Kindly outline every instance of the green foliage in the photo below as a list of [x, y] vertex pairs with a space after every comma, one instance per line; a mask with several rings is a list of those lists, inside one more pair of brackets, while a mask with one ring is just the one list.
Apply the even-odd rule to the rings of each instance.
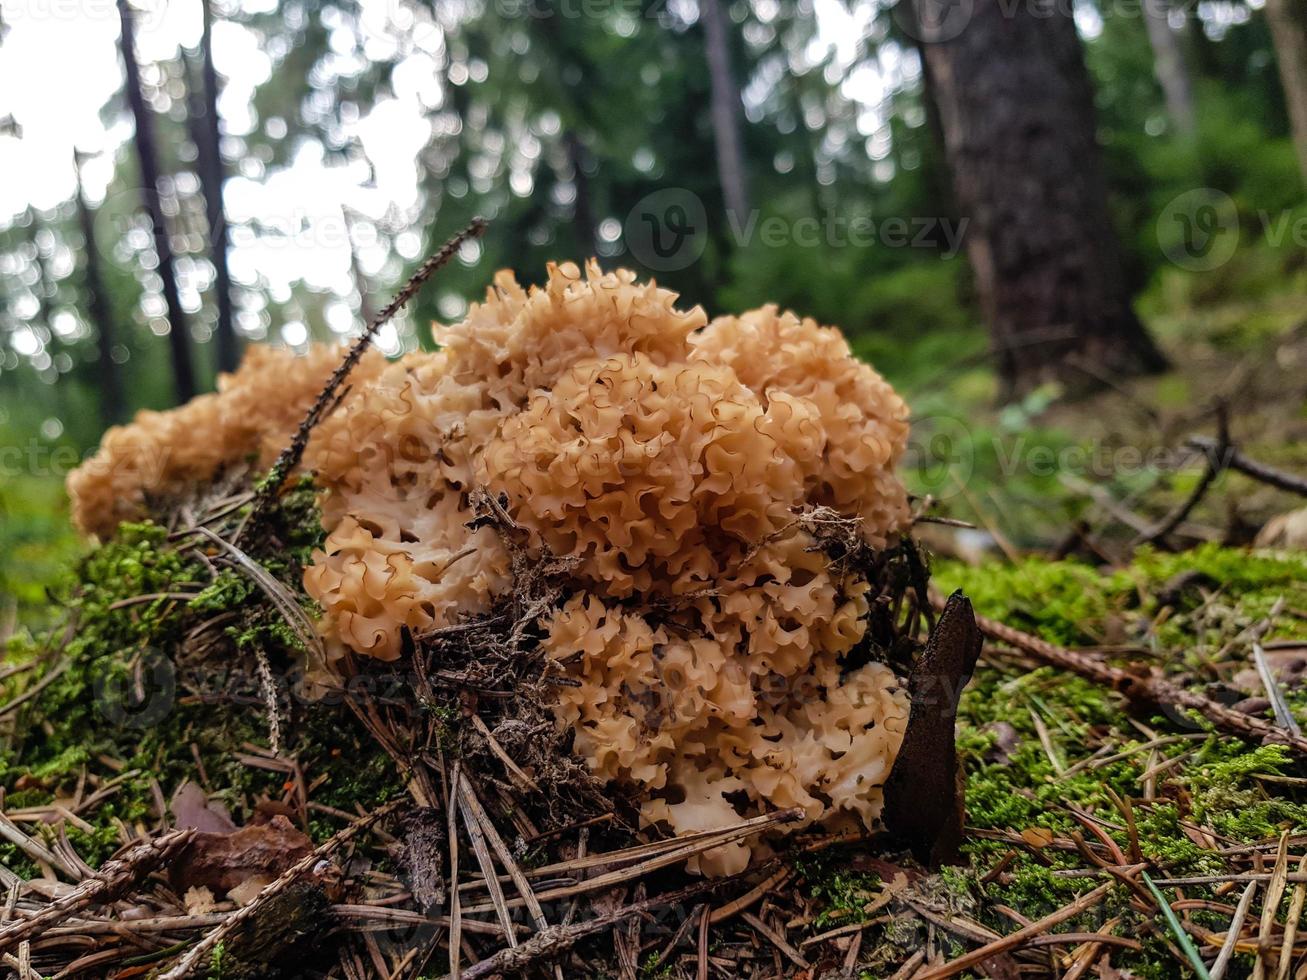
[[849, 854], [839, 849], [798, 857], [795, 864], [802, 876], [802, 887], [805, 894], [818, 904], [821, 910], [813, 925], [817, 930], [864, 919], [864, 909], [881, 889], [881, 878], [873, 872], [850, 870]]
[[13, 475], [0, 479], [0, 624], [10, 613], [9, 602], [18, 621], [26, 623], [48, 622], [52, 611], [47, 591], [63, 575], [78, 553], [80, 547], [70, 527], [61, 482], [53, 478]]

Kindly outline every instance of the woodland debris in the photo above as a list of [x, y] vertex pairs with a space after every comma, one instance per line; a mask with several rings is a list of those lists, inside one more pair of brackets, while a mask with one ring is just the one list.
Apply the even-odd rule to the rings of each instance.
[[[1258, 481], [1291, 493], [1307, 496], [1307, 479], [1272, 467], [1252, 459], [1236, 448], [1232, 446], [1227, 448], [1225, 455], [1225, 466]], [[1207, 453], [1219, 448], [1219, 442], [1213, 441], [1210, 437], [1193, 436], [1186, 440], [1186, 445]]]
[[283, 815], [274, 815], [268, 822], [252, 824], [230, 832], [195, 832], [191, 846], [169, 865], [169, 875], [175, 887], [181, 891], [195, 887], [209, 887], [218, 895], [224, 894], [253, 878], [276, 878], [314, 850], [312, 842]]
[[1231, 445], [1227, 409], [1223, 402], [1217, 404], [1218, 437], [1215, 444], [1203, 449], [1206, 460], [1204, 472], [1188, 497], [1156, 525], [1140, 533], [1133, 543], [1136, 547], [1142, 544], [1160, 541], [1182, 524], [1205, 495], [1216, 479], [1229, 463]]
[[401, 798], [392, 801], [348, 825], [285, 871], [274, 881], [261, 891], [256, 899], [236, 912], [189, 950], [177, 964], [160, 976], [159, 980], [182, 980], [195, 972], [214, 949], [239, 926], [264, 911], [267, 905], [309, 873], [317, 871], [317, 866], [355, 838], [395, 812], [405, 801]]
[[61, 921], [80, 909], [92, 904], [105, 904], [122, 895], [147, 874], [172, 860], [190, 844], [194, 836], [194, 831], [181, 830], [138, 844], [120, 858], [110, 860], [92, 877], [87, 879], [71, 892], [53, 901], [39, 912], [0, 928], [0, 951], [9, 949]]
[[[1164, 679], [1142, 675], [1109, 664], [1091, 655], [1071, 650], [983, 616], [975, 616], [980, 631], [995, 641], [1013, 647], [1034, 658], [1058, 668], [1070, 671], [1124, 695], [1131, 700], [1160, 708], [1179, 708], [1198, 712], [1217, 729], [1258, 744], [1267, 742], [1282, 744], [1302, 755], [1307, 755], [1307, 737], [1197, 694]], [[932, 592], [932, 603], [942, 610], [946, 602], [936, 593]]]
[[983, 641], [971, 604], [961, 592], [954, 593], [942, 606], [941, 615], [910, 678], [911, 709], [906, 733], [885, 789], [885, 821], [891, 831], [907, 840], [918, 860], [933, 865], [956, 861], [962, 837], [962, 795], [954, 740], [958, 703], [978, 660]]

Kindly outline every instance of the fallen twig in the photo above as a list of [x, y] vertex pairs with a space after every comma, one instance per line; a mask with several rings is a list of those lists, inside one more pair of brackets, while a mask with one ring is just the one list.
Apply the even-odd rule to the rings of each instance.
[[1048, 929], [1095, 906], [1118, 882], [1114, 880], [1101, 885], [1059, 910], [1014, 932], [940, 966], [915, 975], [915, 980], [944, 980], [957, 975], [979, 964], [993, 956], [1018, 948], [1029, 940], [1041, 935]]
[[[1307, 496], [1307, 479], [1263, 464], [1250, 458], [1234, 447], [1229, 447], [1226, 453], [1225, 466], [1259, 481], [1291, 493]], [[1186, 445], [1205, 452], [1212, 450], [1217, 444], [1210, 437], [1194, 436], [1186, 440]]]
[[[1089, 656], [1054, 644], [992, 619], [977, 614], [976, 622], [982, 632], [992, 639], [1016, 648], [1040, 661], [1074, 673], [1115, 690], [1134, 700], [1165, 708], [1179, 708], [1197, 712], [1218, 729], [1256, 743], [1267, 741], [1282, 744], [1303, 755], [1307, 755], [1307, 738], [1258, 717], [1239, 711], [1162, 679], [1140, 675]], [[944, 598], [932, 590], [931, 601], [939, 610], [943, 608]]]
[[345, 358], [333, 373], [300, 425], [291, 443], [280, 453], [266, 477], [259, 485], [251, 508], [250, 517], [236, 535], [235, 544], [240, 545], [266, 514], [290, 474], [300, 462], [312, 431], [327, 414], [338, 404], [337, 391], [369, 348], [378, 330], [389, 321], [409, 302], [432, 275], [450, 262], [465, 242], [480, 237], [487, 227], [486, 221], [478, 216], [465, 229], [454, 236], [420, 266], [387, 306], [381, 310], [351, 347]]
[[194, 830], [179, 830], [137, 845], [120, 858], [108, 861], [94, 876], [83, 881], [77, 888], [46, 906], [32, 916], [10, 923], [0, 930], [0, 950], [8, 949], [55, 924], [87, 905], [112, 901], [150, 872], [167, 862], [189, 843], [194, 834]]
[[1156, 525], [1138, 535], [1132, 544], [1137, 547], [1142, 544], [1158, 542], [1175, 530], [1188, 516], [1205, 495], [1215, 480], [1229, 463], [1231, 452], [1227, 410], [1223, 403], [1217, 403], [1217, 416], [1218, 437], [1215, 442], [1202, 449], [1206, 457], [1206, 466], [1202, 476], [1187, 499]]

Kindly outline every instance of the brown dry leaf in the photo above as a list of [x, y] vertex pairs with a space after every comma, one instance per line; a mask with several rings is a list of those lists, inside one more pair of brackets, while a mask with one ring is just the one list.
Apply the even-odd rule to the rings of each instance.
[[181, 784], [174, 793], [169, 806], [175, 827], [179, 829], [193, 829], [207, 833], [232, 833], [237, 829], [228, 812], [221, 803], [209, 801], [202, 788], [195, 783], [187, 781]]
[[1050, 830], [1043, 828], [1028, 828], [1021, 831], [1020, 837], [1030, 846], [1038, 850], [1048, 846], [1054, 841], [1054, 834]]
[[208, 887], [190, 887], [183, 896], [183, 903], [188, 914], [193, 916], [206, 914], [216, 910], [217, 904], [213, 893]]
[[197, 833], [190, 846], [170, 868], [170, 874], [174, 887], [180, 891], [194, 887], [209, 887], [217, 893], [226, 893], [255, 876], [274, 878], [313, 850], [312, 841], [283, 816], [276, 815], [267, 823], [248, 826], [230, 833]]
[[955, 724], [959, 700], [979, 657], [983, 641], [970, 601], [959, 590], [950, 597], [919, 659], [913, 667], [909, 681], [912, 704], [904, 740], [885, 788], [884, 821], [891, 832], [907, 842], [918, 860], [932, 866], [958, 861], [963, 825], [963, 793], [955, 743]]
[[257, 875], [249, 878], [227, 892], [227, 898], [234, 902], [239, 906], [243, 907], [254, 901], [258, 896], [272, 881], [271, 877], [264, 875]]

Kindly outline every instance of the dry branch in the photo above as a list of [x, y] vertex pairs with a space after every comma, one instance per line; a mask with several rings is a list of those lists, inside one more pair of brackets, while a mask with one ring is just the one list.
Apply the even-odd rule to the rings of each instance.
[[0, 950], [6, 950], [57, 923], [88, 905], [111, 901], [138, 882], [141, 878], [169, 861], [192, 840], [194, 830], [180, 830], [137, 845], [120, 858], [108, 861], [94, 876], [83, 881], [77, 888], [46, 906], [34, 915], [9, 924], [0, 930]]
[[[1226, 453], [1225, 466], [1254, 479], [1282, 490], [1307, 497], [1307, 479], [1266, 465], [1250, 458], [1234, 447], [1230, 447]], [[1195, 436], [1186, 440], [1186, 445], [1207, 453], [1211, 452], [1219, 445], [1209, 437]]]
[[1097, 887], [1063, 908], [1010, 934], [938, 967], [915, 975], [915, 980], [943, 980], [956, 976], [998, 954], [1010, 951], [1041, 935], [1048, 929], [1093, 907], [1104, 898], [1117, 882], [1111, 881]]
[[345, 358], [332, 375], [301, 423], [291, 443], [280, 453], [264, 481], [259, 486], [253, 502], [250, 517], [237, 534], [235, 542], [239, 546], [251, 530], [259, 524], [278, 495], [286, 479], [299, 463], [307, 446], [311, 432], [338, 403], [337, 394], [346, 379], [371, 345], [377, 331], [388, 322], [413, 298], [432, 275], [451, 261], [463, 244], [482, 235], [487, 227], [486, 221], [478, 216], [464, 229], [423, 262], [393, 299], [373, 320], [351, 347]]
[[1133, 543], [1136, 547], [1145, 543], [1154, 543], [1160, 541], [1180, 526], [1206, 494], [1216, 479], [1228, 464], [1231, 451], [1227, 409], [1221, 402], [1217, 407], [1218, 439], [1213, 443], [1208, 443], [1202, 450], [1206, 457], [1206, 465], [1202, 476], [1188, 497], [1167, 516], [1156, 525], [1140, 533]]

